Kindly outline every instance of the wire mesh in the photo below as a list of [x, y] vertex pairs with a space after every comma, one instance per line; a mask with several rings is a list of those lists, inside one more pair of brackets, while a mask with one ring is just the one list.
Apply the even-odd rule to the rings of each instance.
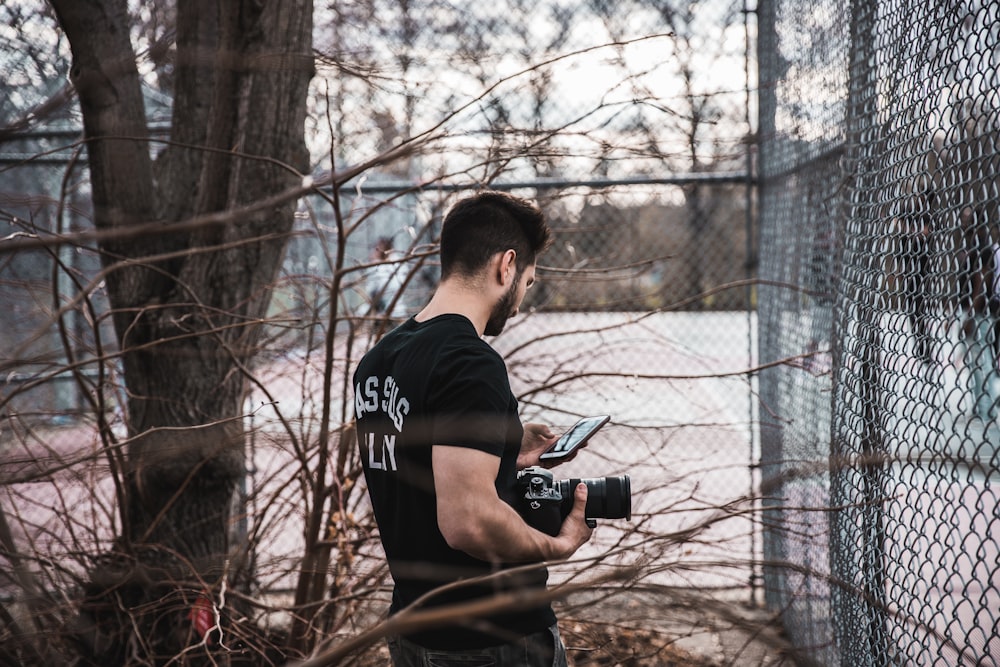
[[761, 361], [787, 361], [761, 374], [762, 445], [767, 527], [764, 535], [767, 597], [797, 646], [820, 665], [996, 665], [1000, 654], [1000, 536], [996, 329], [997, 239], [998, 24], [996, 3], [857, 2], [848, 14], [833, 2], [784, 2], [761, 8], [761, 278], [785, 284], [761, 289]]
[[[716, 185], [709, 181], [695, 184], [720, 212], [703, 224], [713, 232], [695, 235], [688, 224], [689, 209], [671, 201], [671, 186], [609, 185], [598, 189], [581, 183], [554, 188], [541, 181], [512, 189], [514, 193], [532, 198], [546, 211], [555, 233], [554, 245], [540, 260], [536, 281], [522, 307], [522, 312], [492, 344], [504, 355], [524, 420], [549, 423], [557, 431], [569, 427], [580, 415], [611, 414], [612, 422], [576, 460], [559, 468], [560, 476], [632, 475], [639, 526], [662, 535], [699, 522], [718, 508], [751, 496], [752, 427], [749, 422], [750, 388], [745, 372], [752, 364], [753, 318], [748, 315], [749, 294], [743, 280], [746, 269], [745, 191], [735, 184]], [[312, 425], [322, 412], [316, 364], [320, 338], [307, 334], [327, 319], [328, 294], [294, 271], [292, 262], [315, 266], [332, 239], [316, 232], [320, 225], [298, 235], [276, 293], [276, 322], [299, 321], [305, 326], [278, 329], [260, 370], [267, 393], [252, 392], [250, 405], [279, 399], [278, 408]], [[754, 559], [753, 526], [735, 518], [708, 539], [685, 545], [686, 558], [729, 565], [692, 567], [683, 580], [739, 591], [740, 598], [749, 599]], [[367, 271], [357, 271], [348, 281], [342, 299], [344, 334], [335, 353], [339, 372], [352, 367], [385, 327], [368, 292]], [[437, 278], [435, 259], [421, 263], [420, 244], [399, 244], [397, 292], [387, 300], [403, 306], [393, 312], [395, 322], [420, 310]], [[422, 215], [421, 211], [443, 211], [465, 191], [398, 194], [390, 190], [366, 195], [366, 208], [391, 199], [391, 221], [373, 219], [386, 234], [395, 224], [439, 226], [439, 217]], [[269, 438], [277, 413], [269, 407], [255, 410], [255, 427], [265, 451], [283, 447]], [[418, 226], [414, 235], [396, 232], [395, 238], [434, 239], [434, 233]], [[691, 281], [687, 266], [701, 264], [700, 282]], [[322, 204], [311, 208], [326, 221]], [[672, 562], [672, 554], [658, 555], [661, 563]], [[363, 266], [360, 243], [354, 261]], [[603, 533], [612, 543], [619, 533]], [[340, 347], [352, 335], [352, 348]]]

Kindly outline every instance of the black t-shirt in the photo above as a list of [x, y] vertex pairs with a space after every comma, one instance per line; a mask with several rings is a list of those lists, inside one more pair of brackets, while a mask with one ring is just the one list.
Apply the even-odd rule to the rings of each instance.
[[[513, 505], [517, 458], [523, 431], [503, 358], [478, 336], [473, 324], [462, 315], [447, 314], [419, 323], [411, 318], [383, 338], [363, 358], [354, 374], [355, 408], [360, 455], [381, 538], [395, 584], [391, 612], [395, 612], [443, 584], [492, 573], [498, 568], [448, 546], [438, 527], [431, 458], [432, 445], [468, 447], [496, 455], [501, 461], [495, 484], [499, 497]], [[516, 637], [540, 631], [556, 621], [550, 606], [476, 619], [464, 619], [460, 625], [418, 632], [406, 637], [424, 647], [454, 650], [498, 645]], [[544, 587], [548, 574], [543, 567], [526, 573], [494, 579], [485, 585], [464, 585], [433, 596], [423, 604], [428, 607], [488, 597], [507, 588]]]

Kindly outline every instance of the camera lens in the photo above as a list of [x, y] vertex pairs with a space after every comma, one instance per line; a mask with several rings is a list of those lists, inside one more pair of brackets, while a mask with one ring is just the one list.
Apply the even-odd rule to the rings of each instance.
[[574, 500], [574, 491], [578, 483], [583, 482], [588, 486], [588, 495], [585, 513], [587, 518], [604, 518], [611, 519], [620, 518], [631, 519], [631, 498], [630, 479], [628, 475], [622, 475], [613, 477], [561, 480], [558, 484], [563, 500], [563, 511], [565, 516], [571, 511]]

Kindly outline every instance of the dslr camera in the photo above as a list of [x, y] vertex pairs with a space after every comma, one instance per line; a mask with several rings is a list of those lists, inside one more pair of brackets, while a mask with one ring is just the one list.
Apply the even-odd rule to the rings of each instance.
[[537, 466], [532, 466], [519, 471], [517, 477], [517, 510], [529, 525], [550, 535], [557, 535], [563, 522], [572, 509], [574, 501], [574, 490], [579, 482], [587, 484], [588, 492], [585, 514], [588, 525], [595, 527], [595, 519], [604, 518], [612, 519], [619, 518], [631, 519], [631, 498], [630, 479], [628, 475], [599, 478], [554, 480], [553, 474], [547, 469]]

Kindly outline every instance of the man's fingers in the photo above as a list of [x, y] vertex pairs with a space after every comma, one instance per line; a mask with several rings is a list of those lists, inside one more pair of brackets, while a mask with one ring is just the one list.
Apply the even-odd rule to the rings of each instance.
[[593, 528], [586, 523], [585, 514], [588, 491], [587, 484], [580, 482], [574, 490], [574, 501], [572, 509], [562, 526], [559, 537], [567, 541], [568, 547], [562, 557], [567, 558], [591, 538]]
[[574, 505], [572, 511], [578, 514], [582, 517], [585, 515], [586, 504], [588, 496], [588, 488], [586, 484], [581, 482], [577, 484], [574, 493]]

